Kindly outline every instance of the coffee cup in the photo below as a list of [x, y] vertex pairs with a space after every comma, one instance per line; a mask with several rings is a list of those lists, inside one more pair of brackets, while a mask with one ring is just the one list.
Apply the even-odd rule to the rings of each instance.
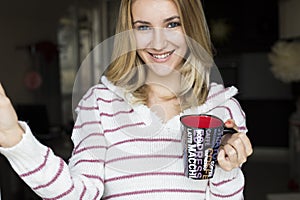
[[222, 136], [229, 133], [232, 134], [238, 132], [234, 129], [225, 127], [224, 122], [219, 118], [213, 115], [200, 114], [198, 115], [185, 115], [180, 117], [181, 122], [183, 131], [183, 148], [184, 172], [187, 177], [197, 180], [203, 180], [212, 178], [214, 174], [215, 166], [217, 162], [217, 156], [221, 142]]

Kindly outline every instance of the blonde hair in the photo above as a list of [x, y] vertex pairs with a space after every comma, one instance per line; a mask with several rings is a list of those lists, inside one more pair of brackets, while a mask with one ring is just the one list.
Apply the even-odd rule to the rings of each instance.
[[[213, 63], [212, 58], [212, 47], [205, 17], [201, 2], [198, 0], [173, 0], [177, 7], [179, 13], [184, 34], [186, 35], [186, 40], [189, 51], [189, 53], [183, 65], [179, 70], [182, 78], [181, 83], [181, 89], [178, 95], [181, 100], [181, 108], [185, 109], [186, 108], [203, 104], [207, 98], [209, 82], [210, 69]], [[135, 0], [122, 0], [120, 5], [119, 16], [116, 29], [116, 34], [112, 58], [113, 61], [105, 72], [106, 77], [115, 85], [125, 87], [126, 91], [132, 93], [136, 100], [143, 103], [147, 103], [147, 87], [145, 84], [146, 72], [142, 66], [144, 64], [137, 54], [135, 46], [135, 38], [131, 31], [127, 31], [133, 29], [132, 23], [131, 6]], [[121, 34], [125, 32], [127, 34]]]

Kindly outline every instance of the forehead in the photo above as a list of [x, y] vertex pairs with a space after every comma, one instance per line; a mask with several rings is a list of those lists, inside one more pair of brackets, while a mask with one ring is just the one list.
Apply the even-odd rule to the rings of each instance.
[[178, 10], [175, 3], [171, 0], [134, 0], [131, 6], [131, 10], [132, 14], [134, 20], [138, 19], [149, 20], [157, 18], [158, 19], [162, 19], [162, 20], [171, 16], [179, 15]]

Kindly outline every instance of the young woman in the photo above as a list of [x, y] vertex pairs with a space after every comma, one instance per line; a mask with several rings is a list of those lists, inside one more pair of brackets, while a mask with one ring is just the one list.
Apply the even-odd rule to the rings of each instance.
[[[15, 171], [38, 195], [45, 199], [190, 199], [243, 199], [244, 177], [240, 167], [252, 152], [251, 143], [246, 135], [245, 116], [238, 103], [233, 97], [238, 91], [234, 88], [225, 88], [215, 83], [210, 83], [209, 77], [212, 64], [211, 45], [202, 7], [200, 1], [174, 0], [122, 0], [117, 28], [117, 33], [129, 31], [129, 38], [121, 37], [115, 39], [114, 59], [101, 79], [101, 83], [92, 87], [83, 97], [77, 108], [78, 114], [72, 135], [74, 149], [68, 165], [60, 158], [54, 155], [52, 150], [38, 142], [34, 137], [26, 123], [19, 122], [12, 106], [2, 87], [0, 93], [0, 152], [7, 157]], [[218, 163], [213, 178], [206, 180], [193, 180], [185, 176], [181, 144], [180, 115], [206, 113], [216, 115], [226, 122], [226, 127], [234, 127], [238, 133], [224, 137], [218, 156]]]

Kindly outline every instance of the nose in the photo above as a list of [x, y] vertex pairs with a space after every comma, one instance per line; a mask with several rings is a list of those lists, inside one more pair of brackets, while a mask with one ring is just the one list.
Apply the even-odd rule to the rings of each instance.
[[163, 49], [166, 48], [167, 44], [167, 39], [164, 29], [160, 28], [154, 28], [154, 29], [151, 45], [152, 48], [158, 51]]

